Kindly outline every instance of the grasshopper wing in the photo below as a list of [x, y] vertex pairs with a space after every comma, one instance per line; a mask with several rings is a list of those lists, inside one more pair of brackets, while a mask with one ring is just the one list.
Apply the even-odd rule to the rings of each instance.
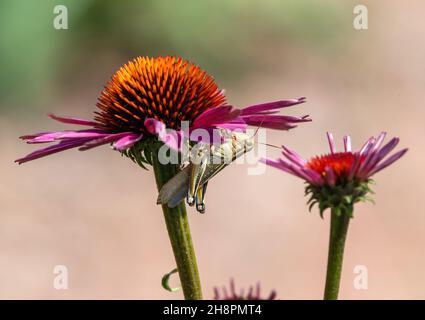
[[191, 164], [178, 173], [165, 184], [164, 184], [159, 193], [157, 201], [157, 204], [167, 204], [171, 208], [175, 207], [181, 201], [186, 197], [189, 186], [189, 180], [190, 176]]

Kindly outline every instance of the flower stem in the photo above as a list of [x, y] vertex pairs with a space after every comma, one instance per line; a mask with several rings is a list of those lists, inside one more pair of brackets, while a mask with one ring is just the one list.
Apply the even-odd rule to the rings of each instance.
[[[180, 204], [173, 208], [169, 208], [165, 203], [162, 207], [169, 236], [176, 262], [182, 288], [186, 300], [202, 300], [202, 293], [196, 258], [192, 242], [186, 209], [183, 200]], [[152, 151], [152, 163], [154, 170], [158, 190], [179, 171], [177, 165], [169, 164], [161, 164], [158, 159], [158, 152]]]
[[338, 296], [343, 260], [345, 242], [350, 219], [350, 215], [340, 211], [338, 215], [334, 209], [332, 209], [331, 216], [331, 220], [329, 244], [328, 260], [326, 282], [324, 296], [324, 300], [337, 300]]

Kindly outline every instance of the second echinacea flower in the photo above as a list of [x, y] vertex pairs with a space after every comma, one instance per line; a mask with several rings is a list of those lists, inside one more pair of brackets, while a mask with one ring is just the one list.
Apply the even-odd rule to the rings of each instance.
[[326, 209], [331, 209], [331, 224], [326, 282], [324, 299], [337, 299], [338, 295], [346, 237], [350, 220], [353, 216], [354, 204], [361, 201], [369, 200], [371, 177], [399, 159], [406, 153], [408, 149], [403, 149], [391, 155], [390, 154], [399, 143], [399, 138], [394, 138], [384, 145], [386, 133], [382, 132], [377, 138], [371, 136], [360, 150], [352, 152], [350, 136], [344, 136], [344, 152], [337, 152], [332, 134], [327, 134], [331, 153], [314, 157], [307, 161], [294, 151], [284, 146], [282, 151], [283, 157], [277, 160], [263, 159], [261, 161], [271, 166], [303, 179], [307, 184], [305, 195], [309, 195], [310, 210], [316, 203], [319, 208], [321, 217]]
[[407, 149], [403, 149], [388, 157], [389, 153], [399, 144], [399, 138], [393, 138], [387, 144], [383, 145], [386, 133], [382, 132], [377, 138], [373, 137], [369, 138], [362, 148], [358, 151], [352, 152], [350, 136], [344, 136], [344, 152], [337, 152], [332, 134], [327, 134], [331, 153], [313, 157], [308, 162], [294, 151], [284, 146], [282, 151], [283, 157], [277, 160], [263, 159], [261, 161], [271, 166], [282, 170], [307, 181], [306, 193], [310, 195], [310, 210], [313, 205], [318, 204], [321, 216], [324, 211], [329, 208], [336, 210], [340, 213], [352, 216], [353, 206], [356, 202], [368, 200], [369, 184], [373, 175], [387, 167], [407, 153]]

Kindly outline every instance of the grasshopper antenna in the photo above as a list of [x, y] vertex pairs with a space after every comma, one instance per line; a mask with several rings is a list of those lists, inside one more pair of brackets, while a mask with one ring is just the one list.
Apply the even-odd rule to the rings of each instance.
[[[256, 129], [254, 134], [252, 135], [251, 139], [253, 139], [258, 133], [258, 132], [264, 121], [264, 117], [265, 118], [264, 116], [261, 122], [257, 128]], [[257, 144], [259, 144], [271, 147], [278, 149], [282, 149], [278, 146], [266, 143], [254, 142]]]
[[257, 144], [266, 145], [264, 146], [272, 147], [277, 149], [281, 149], [281, 147], [271, 144], [265, 143], [261, 143], [257, 142]]

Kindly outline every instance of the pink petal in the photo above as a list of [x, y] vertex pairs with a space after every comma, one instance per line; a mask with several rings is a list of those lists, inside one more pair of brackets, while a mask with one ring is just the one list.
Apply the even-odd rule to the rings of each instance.
[[369, 153], [373, 146], [376, 141], [377, 140], [373, 137], [372, 137], [367, 140], [367, 141], [361, 149], [360, 152], [360, 154], [365, 156]]
[[144, 125], [148, 132], [154, 135], [162, 135], [164, 132], [165, 134], [166, 126], [163, 122], [162, 122], [153, 118], [146, 118], [144, 122]]
[[303, 171], [309, 176], [310, 180], [309, 182], [316, 185], [323, 185], [324, 181], [324, 180], [321, 175], [316, 172], [316, 171], [309, 169], [305, 167], [304, 166]]
[[348, 178], [350, 180], [355, 176], [357, 175], [358, 171], [358, 170], [362, 156], [360, 152], [356, 152], [355, 154], [354, 152], [354, 159], [351, 166]]
[[370, 149], [365, 156], [365, 158], [359, 169], [359, 174], [363, 175], [363, 176], [368, 172], [368, 168], [372, 168], [370, 167], [373, 166], [373, 163], [376, 159], [378, 152], [379, 148], [383, 142], [385, 138], [386, 134], [386, 132], [381, 132], [381, 133], [378, 137], [373, 145]]
[[182, 150], [184, 134], [182, 131], [170, 130], [172, 129], [166, 130], [166, 125], [162, 122], [152, 118], [147, 118], [144, 123], [145, 126], [148, 132], [154, 135], [157, 135], [159, 139], [172, 149], [176, 151], [180, 151]]
[[139, 134], [131, 133], [133, 134], [128, 134], [128, 135], [121, 138], [114, 143], [113, 146], [114, 149], [119, 151], [123, 151], [131, 147], [143, 138], [143, 134]]
[[87, 139], [79, 139], [75, 140], [63, 141], [55, 145], [40, 149], [33, 152], [22, 158], [16, 160], [14, 161], [20, 164], [40, 158], [69, 149], [81, 146], [82, 145], [89, 140]]
[[373, 175], [387, 167], [402, 157], [408, 150], [407, 148], [396, 153], [380, 164], [368, 174], [369, 177]]
[[247, 127], [247, 124], [244, 122], [239, 122], [235, 121], [234, 123], [233, 121], [231, 122], [218, 124], [215, 126], [221, 128], [226, 129], [232, 131], [236, 130], [240, 130], [245, 131]]
[[[225, 137], [223, 137], [220, 130], [216, 128], [210, 127], [208, 128], [199, 128], [192, 130], [191, 130], [189, 138], [191, 141], [198, 142], [202, 142], [210, 144], [221, 144], [225, 141]], [[235, 130], [237, 129], [236, 127]]]
[[273, 129], [280, 130], [288, 130], [296, 127], [295, 123], [306, 122], [312, 121], [310, 118], [304, 117], [294, 117], [279, 115], [267, 115], [259, 115], [243, 116], [242, 118], [248, 125], [260, 127]]
[[302, 167], [306, 164], [306, 161], [298, 154], [294, 151], [290, 149], [283, 145], [282, 148], [283, 148], [282, 153], [288, 159]]
[[60, 122], [69, 124], [73, 124], [89, 126], [95, 126], [99, 125], [99, 124], [93, 121], [86, 120], [78, 118], [73, 117], [57, 116], [53, 114], [49, 114], [48, 116], [53, 119]]
[[159, 135], [160, 140], [165, 144], [171, 149], [175, 151], [180, 152], [183, 150], [183, 143], [184, 135], [182, 131], [168, 130], [168, 132], [164, 134]]
[[52, 142], [58, 140], [70, 139], [87, 138], [97, 138], [109, 135], [103, 131], [99, 130], [82, 130], [80, 131], [64, 131], [52, 132], [39, 135], [33, 138], [28, 140], [27, 143], [31, 144]]
[[[270, 166], [284, 171], [291, 174], [295, 175], [284, 163], [272, 159], [264, 158], [260, 158], [260, 162]], [[296, 176], [300, 177], [297, 175], [296, 175]]]
[[231, 121], [236, 119], [240, 114], [240, 110], [236, 109], [231, 106], [221, 106], [215, 108], [209, 109], [205, 111], [195, 119], [193, 123], [192, 128], [206, 128], [215, 126], [219, 126], [221, 124], [225, 124]]
[[283, 100], [265, 103], [249, 106], [242, 109], [241, 110], [241, 116], [243, 116], [257, 114], [267, 112], [265, 113], [273, 112], [277, 112], [278, 110], [279, 109], [299, 104], [304, 103], [306, 100], [305, 96], [301, 98], [297, 99], [295, 99]]
[[345, 152], [351, 152], [352, 150], [351, 141], [351, 137], [349, 135], [345, 135], [347, 136], [344, 136], [344, 148]]
[[328, 132], [327, 131], [327, 136], [329, 144], [330, 149], [332, 154], [336, 153], [336, 149], [334, 139], [332, 133]]
[[363, 175], [367, 175], [370, 171], [374, 169], [379, 162], [383, 159], [396, 147], [399, 142], [399, 138], [393, 138], [385, 145], [379, 150], [376, 150], [372, 157], [370, 159], [367, 166], [366, 166], [362, 169], [362, 173]]
[[314, 171], [298, 164], [296, 163], [292, 163], [289, 161], [285, 159], [279, 159], [278, 161], [280, 162], [286, 167], [290, 170], [291, 170], [294, 175], [298, 176], [303, 179], [312, 184], [321, 184], [323, 183], [323, 179]]
[[400, 139], [396, 137], [392, 139], [389, 142], [379, 150], [377, 158], [377, 162], [381, 161], [384, 158], [397, 146], [400, 140], [398, 140]]
[[327, 183], [331, 186], [334, 186], [336, 182], [336, 180], [334, 172], [332, 168], [328, 167], [325, 168], [326, 175], [326, 179]]
[[33, 139], [42, 135], [53, 133], [54, 132], [42, 132], [38, 133], [32, 134], [20, 136], [19, 138], [23, 140], [26, 140]]
[[110, 134], [107, 136], [100, 138], [96, 139], [92, 139], [87, 142], [78, 149], [81, 151], [85, 151], [99, 146], [102, 145], [117, 141], [122, 138], [132, 133], [130, 132], [124, 132], [122, 133]]

